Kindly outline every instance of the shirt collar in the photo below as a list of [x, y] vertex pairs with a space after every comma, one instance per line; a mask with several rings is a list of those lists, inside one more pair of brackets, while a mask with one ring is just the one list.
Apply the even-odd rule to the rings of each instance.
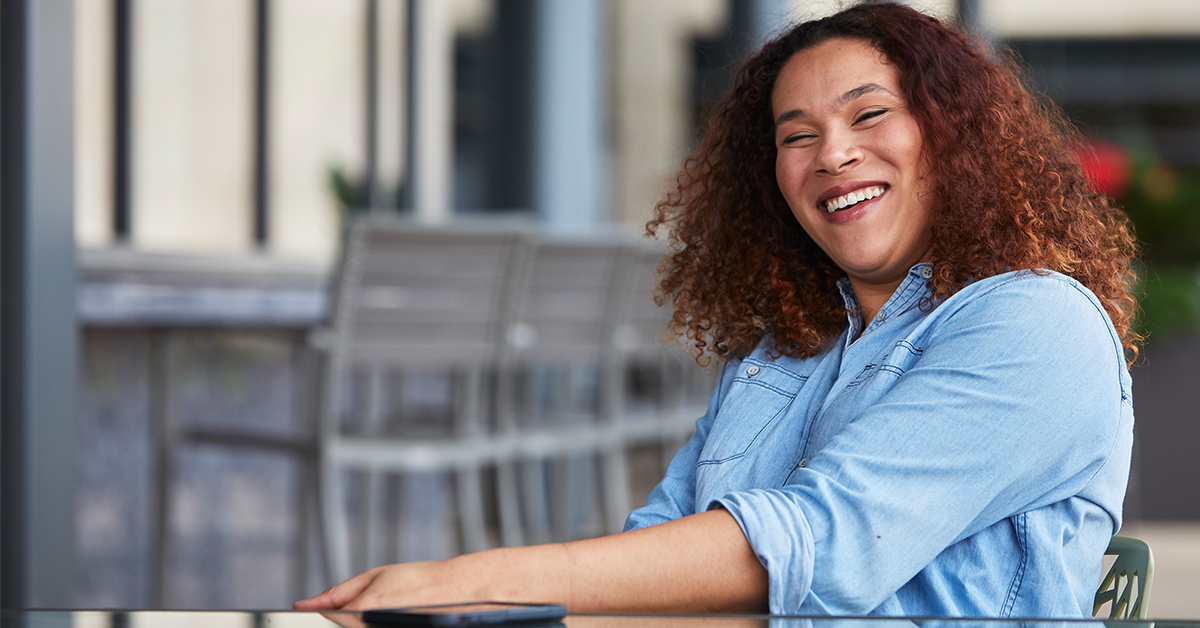
[[[933, 267], [930, 262], [915, 264], [909, 271], [907, 275], [881, 309], [890, 317], [904, 312], [918, 305], [922, 298], [929, 295], [928, 283], [933, 274]], [[855, 338], [864, 323], [859, 315], [859, 303], [847, 276], [837, 280], [837, 285], [845, 304], [850, 325], [850, 338]]]

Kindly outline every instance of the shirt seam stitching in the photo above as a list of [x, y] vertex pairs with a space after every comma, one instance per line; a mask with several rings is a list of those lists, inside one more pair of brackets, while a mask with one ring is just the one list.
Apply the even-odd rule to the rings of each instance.
[[[777, 393], [788, 398], [793, 399], [797, 396], [799, 390], [791, 391], [748, 377], [738, 377], [734, 379], [734, 383], [740, 383], [762, 387]], [[802, 385], [807, 379], [799, 380]]]
[[[752, 448], [764, 431], [778, 419], [780, 415], [790, 407], [791, 401], [785, 404], [767, 421], [762, 426], [741, 452], [721, 459], [713, 459], [697, 460], [696, 467], [714, 465], [738, 459], [744, 457], [748, 451]], [[792, 395], [791, 400], [794, 401], [795, 395]]]
[[1027, 564], [1028, 557], [1027, 540], [1026, 513], [1021, 513], [1015, 516], [1019, 548], [1021, 552], [1021, 561], [1010, 585], [1009, 593], [1001, 612], [1001, 617], [1010, 617], [1022, 584]]
[[796, 380], [803, 382], [807, 380], [809, 376], [801, 375], [788, 369], [782, 367], [775, 363], [771, 362], [762, 361], [755, 359], [747, 358], [742, 362], [752, 364], [757, 366], [761, 369], [769, 369]]

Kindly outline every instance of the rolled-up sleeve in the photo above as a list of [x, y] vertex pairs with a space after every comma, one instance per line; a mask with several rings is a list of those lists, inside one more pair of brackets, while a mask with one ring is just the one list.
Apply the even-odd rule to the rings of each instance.
[[[730, 511], [769, 574], [770, 611], [777, 614], [813, 613], [864, 614], [872, 611], [951, 545], [1009, 517], [1060, 502], [1081, 492], [1113, 454], [1122, 426], [1122, 404], [1129, 404], [1122, 346], [1097, 300], [1077, 284], [1064, 277], [1028, 275], [967, 289], [924, 322], [923, 344], [906, 347], [916, 357], [904, 368], [879, 368], [863, 386], [884, 386], [888, 389], [825, 443], [780, 487], [732, 492], [706, 505]], [[1110, 516], [1119, 524], [1119, 503]]]

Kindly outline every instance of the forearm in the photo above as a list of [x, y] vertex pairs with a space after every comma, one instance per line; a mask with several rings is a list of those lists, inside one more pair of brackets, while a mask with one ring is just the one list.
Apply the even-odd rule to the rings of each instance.
[[466, 571], [477, 568], [480, 573], [509, 573], [509, 577], [491, 578], [488, 585], [497, 599], [525, 599], [535, 592], [544, 595], [539, 601], [565, 603], [572, 612], [639, 611], [647, 612], [764, 611], [767, 604], [767, 573], [758, 561], [733, 517], [721, 509], [622, 534], [561, 544], [497, 550], [458, 557]]
[[477, 601], [545, 602], [565, 604], [571, 612], [711, 612], [764, 611], [767, 607], [767, 576], [733, 517], [721, 509], [622, 534], [568, 543], [493, 550], [460, 556], [443, 562], [398, 564], [372, 569], [294, 606], [302, 610], [354, 610]]

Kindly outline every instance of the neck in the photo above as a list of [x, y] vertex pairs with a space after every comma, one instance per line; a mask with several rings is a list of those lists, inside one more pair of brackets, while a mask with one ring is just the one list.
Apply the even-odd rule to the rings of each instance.
[[900, 285], [906, 275], [902, 275], [899, 279], [883, 283], [866, 282], [852, 277], [849, 280], [854, 291], [863, 319], [863, 327], [869, 326], [878, 312]]

